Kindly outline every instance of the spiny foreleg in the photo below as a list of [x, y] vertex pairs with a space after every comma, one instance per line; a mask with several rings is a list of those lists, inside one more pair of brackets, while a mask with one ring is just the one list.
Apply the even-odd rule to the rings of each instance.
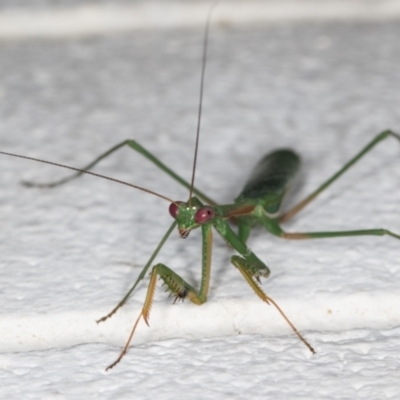
[[167, 290], [171, 295], [175, 297], [174, 303], [178, 300], [188, 299], [195, 304], [200, 305], [206, 301], [206, 297], [199, 295], [196, 290], [177, 274], [168, 267], [161, 263], [154, 266], [152, 270], [147, 292], [143, 307], [133, 327], [126, 343], [117, 360], [107, 367], [106, 370], [109, 370], [119, 363], [123, 357], [127, 352], [136, 329], [142, 316], [147, 325], [149, 326], [149, 319], [157, 282], [157, 277], [159, 276]]

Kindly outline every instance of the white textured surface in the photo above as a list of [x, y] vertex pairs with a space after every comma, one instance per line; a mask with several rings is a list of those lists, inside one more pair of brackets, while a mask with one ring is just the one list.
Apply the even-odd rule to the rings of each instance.
[[[263, 285], [318, 351], [312, 357], [275, 312], [260, 302], [229, 262], [232, 252], [216, 237], [209, 302], [200, 308], [187, 303], [172, 306], [159, 289], [148, 329], [141, 323], [133, 346], [119, 367], [105, 374], [104, 369], [119, 353], [146, 293], [143, 284], [126, 307], [108, 322], [97, 326], [94, 321], [108, 312], [128, 289], [170, 223], [165, 202], [90, 176], [52, 191], [21, 188], [19, 179], [44, 181], [64, 175], [64, 171], [1, 156], [0, 231], [0, 276], [1, 398], [182, 398], [289, 398], [398, 398], [400, 356], [399, 305], [399, 242], [391, 238], [360, 238], [286, 242], [257, 229], [248, 244], [272, 268], [272, 276]], [[376, 133], [388, 127], [400, 130], [398, 85], [400, 81], [398, 40], [400, 27], [395, 23], [369, 24], [292, 25], [212, 31], [207, 77], [197, 185], [221, 202], [228, 202], [238, 193], [257, 158], [274, 147], [291, 146], [304, 158], [304, 182], [297, 200], [338, 169]], [[75, 41], [51, 41], [4, 44], [0, 51], [1, 149], [80, 166], [127, 136], [134, 138], [189, 178], [195, 129], [202, 34], [196, 31], [173, 31]], [[327, 230], [379, 227], [400, 231], [399, 212], [400, 145], [388, 139], [288, 226], [288, 231]], [[188, 193], [129, 150], [125, 149], [99, 166], [98, 171], [139, 184], [177, 199], [185, 199]], [[200, 254], [199, 232], [195, 232], [185, 241], [173, 236], [159, 258], [198, 287]]]

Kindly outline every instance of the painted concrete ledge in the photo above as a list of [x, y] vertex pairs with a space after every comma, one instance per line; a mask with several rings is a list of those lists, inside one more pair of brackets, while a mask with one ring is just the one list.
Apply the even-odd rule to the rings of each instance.
[[[207, 303], [201, 307], [196, 307], [191, 304], [178, 304], [172, 307], [168, 304], [154, 304], [150, 319], [150, 328], [142, 320], [139, 324], [131, 345], [176, 338], [201, 339], [209, 337], [230, 336], [241, 334], [260, 334], [267, 336], [294, 335], [291, 329], [275, 309], [253, 299], [233, 299], [226, 298]], [[96, 319], [102, 317], [101, 310], [93, 310], [35, 314], [10, 314], [2, 315], [0, 321], [0, 351], [27, 351], [69, 347], [86, 343], [102, 343], [120, 346], [124, 344], [140, 311], [137, 306], [133, 312], [132, 307], [127, 306], [104, 323], [96, 324]], [[386, 292], [359, 292], [354, 294], [338, 296], [334, 295], [320, 294], [313, 299], [300, 301], [293, 298], [276, 300], [299, 330], [307, 337], [307, 331], [340, 331], [365, 328], [390, 329], [400, 325], [400, 311], [397, 306], [400, 302], [400, 294]]]
[[[196, 27], [203, 27], [206, 15], [210, 7], [210, 3], [201, 1], [188, 3], [184, 2], [152, 2], [140, 2], [130, 5], [85, 5], [77, 7], [63, 8], [56, 8], [45, 10], [25, 10], [21, 8], [0, 10], [0, 40], [5, 40], [35, 38], [48, 38], [77, 37], [108, 34], [129, 31], [148, 29], [162, 29]], [[252, 25], [256, 24], [310, 21], [371, 21], [400, 19], [400, 2], [395, 0], [367, 1], [360, 0], [352, 1], [322, 1], [318, 0], [300, 1], [293, 1], [289, 0], [280, 2], [250, 1], [221, 2], [213, 14], [213, 24], [219, 24]]]

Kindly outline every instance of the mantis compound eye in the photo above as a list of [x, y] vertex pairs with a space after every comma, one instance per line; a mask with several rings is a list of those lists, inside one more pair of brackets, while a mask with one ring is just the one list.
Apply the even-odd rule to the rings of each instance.
[[207, 206], [199, 209], [196, 213], [194, 217], [194, 220], [196, 224], [202, 224], [207, 222], [212, 219], [215, 215], [214, 209], [211, 207]]
[[169, 212], [171, 216], [175, 219], [176, 219], [179, 212], [179, 209], [178, 204], [182, 204], [184, 202], [178, 201], [174, 203], [171, 203], [169, 207]]

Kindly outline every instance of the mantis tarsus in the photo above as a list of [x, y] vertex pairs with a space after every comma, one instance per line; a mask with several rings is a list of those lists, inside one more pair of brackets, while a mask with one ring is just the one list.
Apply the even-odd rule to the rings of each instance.
[[[218, 205], [194, 186], [195, 161], [194, 163], [192, 179], [190, 183], [179, 176], [134, 140], [127, 140], [110, 149], [81, 170], [73, 168], [77, 173], [65, 179], [53, 183], [41, 185], [28, 184], [32, 186], [53, 187], [64, 183], [85, 173], [101, 160], [120, 148], [127, 146], [137, 151], [178, 182], [189, 189], [189, 199], [185, 202], [174, 201], [158, 194], [150, 192], [163, 198], [170, 202], [169, 212], [175, 220], [155, 250], [133, 286], [119, 304], [106, 316], [98, 321], [104, 321], [111, 316], [124, 304], [138, 284], [145, 276], [163, 245], [177, 225], [180, 236], [184, 239], [195, 228], [201, 227], [203, 239], [203, 255], [201, 283], [199, 291], [196, 290], [166, 265], [159, 263], [152, 267], [146, 298], [142, 310], [137, 319], [125, 347], [117, 360], [107, 368], [111, 368], [118, 363], [126, 352], [141, 317], [148, 323], [151, 305], [155, 290], [157, 277], [160, 277], [176, 300], [186, 298], [199, 305], [207, 301], [210, 275], [212, 236], [212, 225], [221, 235], [241, 256], [235, 255], [230, 259], [260, 299], [276, 307], [299, 337], [313, 353], [314, 350], [295, 328], [272, 299], [266, 295], [259, 285], [261, 277], [269, 277], [269, 268], [245, 245], [251, 229], [255, 224], [260, 224], [272, 234], [288, 239], [302, 239], [368, 235], [390, 235], [400, 240], [399, 235], [384, 229], [377, 229], [331, 232], [288, 233], [282, 229], [281, 224], [289, 220], [381, 141], [390, 136], [400, 140], [400, 135], [388, 130], [379, 134], [341, 169], [296, 206], [283, 214], [279, 213], [282, 200], [299, 167], [300, 161], [297, 155], [290, 150], [278, 150], [264, 157], [257, 166], [245, 187], [232, 204]], [[234, 232], [227, 222], [233, 219], [238, 223], [238, 235]], [[204, 48], [201, 88], [202, 90], [205, 66], [206, 42]], [[201, 101], [200, 99], [199, 120], [197, 136], [198, 141], [201, 113]], [[208, 36], [208, 22], [205, 43]], [[132, 185], [141, 190], [145, 189]]]

